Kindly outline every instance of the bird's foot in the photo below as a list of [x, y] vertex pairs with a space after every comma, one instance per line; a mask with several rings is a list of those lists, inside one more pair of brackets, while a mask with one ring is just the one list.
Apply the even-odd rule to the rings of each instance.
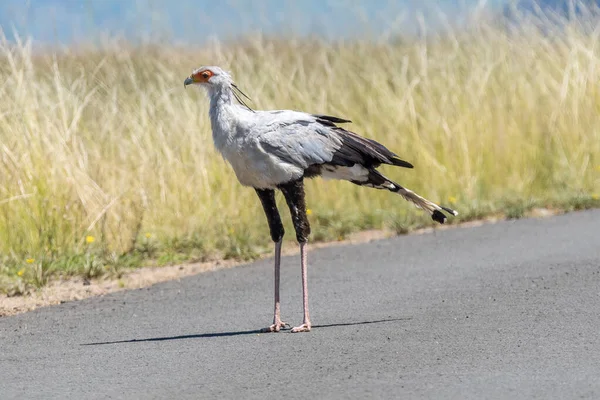
[[304, 332], [308, 332], [311, 330], [311, 326], [310, 322], [306, 323], [303, 323], [302, 325], [292, 328], [291, 332], [293, 333]]
[[284, 322], [280, 321], [274, 323], [268, 327], [262, 329], [261, 331], [265, 333], [272, 332], [279, 332], [280, 330], [290, 326], [290, 325]]

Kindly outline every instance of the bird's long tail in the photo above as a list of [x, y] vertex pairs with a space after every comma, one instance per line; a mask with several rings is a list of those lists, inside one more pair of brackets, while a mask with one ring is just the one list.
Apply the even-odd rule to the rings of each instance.
[[447, 218], [444, 211], [454, 216], [458, 215], [458, 212], [450, 208], [438, 205], [426, 199], [412, 191], [390, 180], [377, 171], [373, 169], [369, 171], [368, 180], [359, 182], [354, 180], [353, 183], [378, 189], [385, 189], [398, 194], [408, 201], [413, 203], [416, 207], [427, 211], [431, 216], [433, 220], [443, 224]]
[[390, 187], [387, 188], [387, 189], [400, 195], [408, 201], [412, 202], [415, 206], [424, 210], [430, 213], [433, 220], [442, 224], [446, 222], [446, 215], [441, 211], [444, 211], [454, 216], [458, 215], [458, 212], [450, 208], [438, 205], [424, 198], [410, 190], [392, 182]]

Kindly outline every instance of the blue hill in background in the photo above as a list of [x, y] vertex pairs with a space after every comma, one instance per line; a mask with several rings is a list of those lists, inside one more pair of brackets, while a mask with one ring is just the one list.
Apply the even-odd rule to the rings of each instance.
[[597, 11], [600, 4], [600, 0], [580, 0], [576, 1], [570, 0], [520, 0], [508, 6], [505, 6], [503, 15], [510, 19], [516, 18], [515, 14], [526, 15], [546, 15], [550, 14], [562, 17], [569, 18], [576, 15], [582, 15], [589, 11]]
[[580, 11], [585, 7], [598, 7], [600, 4], [600, 0], [580, 0], [576, 1], [568, 0], [521, 0], [516, 3], [516, 7], [521, 11], [531, 12], [535, 13], [541, 10], [545, 12], [549, 11], [568, 16], [570, 12], [576, 12]]

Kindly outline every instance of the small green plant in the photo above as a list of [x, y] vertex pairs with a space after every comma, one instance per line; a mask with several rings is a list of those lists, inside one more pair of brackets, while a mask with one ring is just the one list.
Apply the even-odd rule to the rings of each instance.
[[50, 276], [51, 271], [50, 267], [51, 263], [47, 259], [36, 260], [32, 264], [33, 268], [33, 272], [31, 282], [36, 288], [41, 288], [47, 284]]
[[534, 208], [536, 204], [534, 201], [526, 199], [510, 199], [512, 200], [507, 200], [503, 208], [506, 218], [511, 219], [519, 219], [524, 217], [528, 211]]

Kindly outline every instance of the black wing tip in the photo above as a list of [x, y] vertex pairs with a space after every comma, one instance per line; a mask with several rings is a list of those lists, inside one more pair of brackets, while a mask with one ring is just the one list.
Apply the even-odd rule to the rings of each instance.
[[415, 167], [410, 163], [406, 161], [402, 160], [398, 158], [393, 158], [392, 161], [393, 165], [403, 167], [411, 169]]
[[335, 123], [350, 123], [353, 121], [345, 119], [333, 116], [324, 115], [320, 114], [313, 114], [313, 116], [319, 119], [320, 119]]
[[[447, 217], [442, 212], [438, 210], [434, 210], [432, 214], [432, 219], [437, 222], [441, 224], [443, 224], [447, 221]], [[452, 215], [457, 217], [458, 213], [456, 211], [446, 207], [440, 206], [440, 208]]]

